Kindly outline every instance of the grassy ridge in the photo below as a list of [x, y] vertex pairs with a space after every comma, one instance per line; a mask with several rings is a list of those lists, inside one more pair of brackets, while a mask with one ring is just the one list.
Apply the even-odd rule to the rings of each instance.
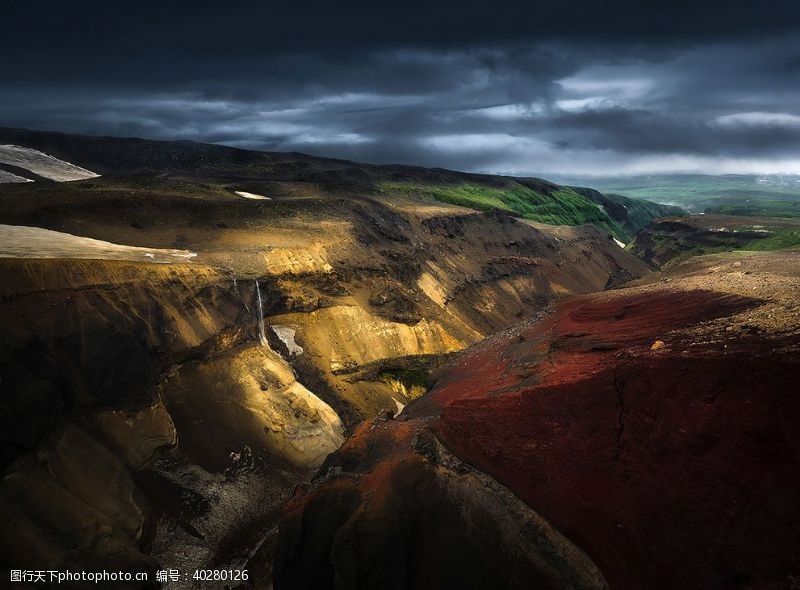
[[679, 207], [659, 204], [642, 199], [636, 199], [614, 194], [604, 194], [606, 198], [617, 202], [625, 207], [627, 212], [626, 227], [633, 234], [648, 226], [653, 219], [666, 216], [683, 214], [683, 210]]
[[605, 213], [617, 224], [623, 229], [626, 235], [617, 237], [626, 242], [630, 241], [636, 233], [645, 228], [656, 218], [683, 214], [684, 212], [681, 208], [623, 196], [611, 193], [602, 193], [592, 188], [580, 187], [568, 187], [600, 206]]
[[538, 191], [513, 179], [504, 179], [500, 184], [484, 184], [473, 182], [460, 182], [451, 184], [412, 182], [394, 182], [388, 181], [379, 183], [379, 189], [384, 192], [424, 198], [480, 210], [500, 209], [514, 213], [524, 218], [552, 225], [579, 225], [591, 223], [604, 228], [618, 237], [626, 237], [626, 233], [602, 210], [596, 204], [569, 188], [552, 185], [553, 189]]

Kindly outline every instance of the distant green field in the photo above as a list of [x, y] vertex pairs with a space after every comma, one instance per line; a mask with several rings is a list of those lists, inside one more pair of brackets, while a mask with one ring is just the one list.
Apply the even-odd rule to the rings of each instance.
[[796, 201], [760, 199], [751, 200], [744, 202], [723, 204], [706, 207], [706, 211], [710, 213], [718, 213], [731, 215], [754, 216], [782, 217], [785, 218], [800, 218], [800, 198]]
[[685, 174], [629, 177], [593, 178], [560, 178], [559, 182], [591, 186], [605, 193], [613, 193], [682, 207], [693, 213], [707, 211], [743, 215], [762, 215], [788, 217], [800, 217], [800, 176], [786, 176], [724, 175], [720, 176]]

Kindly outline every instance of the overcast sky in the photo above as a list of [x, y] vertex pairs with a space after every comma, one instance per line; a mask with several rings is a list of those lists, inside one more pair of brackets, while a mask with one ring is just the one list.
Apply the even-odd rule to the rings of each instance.
[[380, 163], [404, 163], [501, 173], [551, 175], [615, 175], [675, 172], [732, 173], [800, 172], [800, 4], [797, 0], [547, 1], [322, 1], [241, 2], [0, 0], [0, 125], [96, 134], [204, 141], [258, 149], [302, 152]]

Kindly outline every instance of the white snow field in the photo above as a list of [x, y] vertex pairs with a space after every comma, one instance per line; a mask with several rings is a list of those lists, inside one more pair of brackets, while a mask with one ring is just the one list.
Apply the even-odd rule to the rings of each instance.
[[0, 163], [16, 166], [27, 170], [39, 176], [58, 182], [64, 182], [80, 180], [98, 177], [98, 174], [34, 149], [12, 145], [0, 145]]

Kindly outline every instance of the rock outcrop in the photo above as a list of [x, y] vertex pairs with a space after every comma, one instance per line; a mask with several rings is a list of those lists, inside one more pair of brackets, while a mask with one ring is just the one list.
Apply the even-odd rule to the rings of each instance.
[[631, 252], [655, 268], [676, 264], [693, 256], [736, 250], [767, 251], [787, 249], [800, 247], [800, 220], [788, 218], [739, 216], [715, 214], [669, 217], [657, 220], [637, 234], [631, 245]]
[[505, 331], [457, 355], [440, 370], [431, 393], [409, 404], [395, 420], [376, 419], [362, 425], [291, 500], [283, 517], [276, 559], [276, 588], [484, 588], [789, 588], [798, 580], [800, 466], [799, 405], [791, 385], [800, 378], [800, 257], [797, 253], [723, 254], [693, 259], [662, 274], [613, 291], [569, 298], [551, 306], [537, 319]]

